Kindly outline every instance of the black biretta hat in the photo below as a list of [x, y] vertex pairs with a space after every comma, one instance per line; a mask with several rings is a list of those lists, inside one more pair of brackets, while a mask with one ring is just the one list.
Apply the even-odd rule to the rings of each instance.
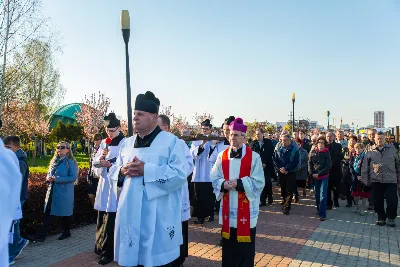
[[233, 116], [229, 116], [231, 117], [226, 118], [224, 122], [224, 125], [231, 125], [229, 124], [235, 120], [235, 117]]
[[157, 113], [158, 115], [160, 103], [159, 99], [155, 97], [154, 93], [148, 91], [144, 94], [139, 94], [136, 98], [134, 110], [137, 110], [152, 113]]
[[204, 120], [201, 124], [201, 126], [203, 126], [207, 127], [212, 128], [212, 125], [209, 119]]
[[118, 120], [115, 113], [109, 113], [108, 115], [104, 117], [104, 123], [107, 128], [111, 128], [120, 127], [120, 120]]

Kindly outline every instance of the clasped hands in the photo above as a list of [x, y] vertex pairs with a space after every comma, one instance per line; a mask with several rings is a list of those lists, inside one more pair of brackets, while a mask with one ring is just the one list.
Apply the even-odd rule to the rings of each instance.
[[279, 169], [280, 172], [284, 174], [288, 174], [288, 171], [283, 167]]
[[104, 148], [102, 152], [102, 154], [100, 158], [100, 166], [103, 167], [110, 168], [112, 165], [109, 161], [105, 160], [105, 158], [109, 152], [109, 149], [105, 148]]
[[133, 162], [129, 162], [121, 168], [120, 172], [122, 176], [129, 178], [140, 177], [144, 175], [144, 162], [140, 161], [135, 155], [135, 158], [131, 161]]
[[55, 182], [56, 178], [55, 176], [51, 176], [46, 179], [48, 182]]
[[237, 186], [237, 180], [228, 180], [224, 182], [224, 189], [227, 190], [235, 190]]

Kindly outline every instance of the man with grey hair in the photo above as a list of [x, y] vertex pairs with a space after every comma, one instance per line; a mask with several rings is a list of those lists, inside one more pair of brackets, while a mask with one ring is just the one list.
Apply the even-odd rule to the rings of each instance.
[[[397, 217], [398, 199], [397, 192], [400, 188], [400, 169], [399, 158], [395, 147], [391, 144], [384, 144], [385, 137], [383, 133], [380, 132], [375, 135], [375, 143], [366, 153], [364, 159], [364, 163], [361, 168], [361, 180], [367, 184], [372, 186], [372, 193], [374, 197], [374, 209], [378, 216], [377, 225], [382, 226], [386, 224], [386, 219], [388, 219], [387, 224], [391, 227], [395, 227], [395, 218]], [[387, 206], [386, 211], [384, 205], [385, 197]]]
[[341, 130], [339, 130], [336, 132], [337, 144], [338, 142], [341, 146], [342, 144], [342, 148], [347, 148], [348, 146], [348, 141], [344, 139], [344, 132]]
[[283, 207], [283, 212], [285, 215], [289, 215], [292, 199], [296, 184], [296, 177], [297, 169], [299, 162], [299, 153], [297, 144], [291, 140], [290, 135], [281, 135], [281, 141], [276, 147], [274, 153], [273, 160], [276, 171], [277, 170], [281, 187], [281, 195], [283, 199], [282, 203]]

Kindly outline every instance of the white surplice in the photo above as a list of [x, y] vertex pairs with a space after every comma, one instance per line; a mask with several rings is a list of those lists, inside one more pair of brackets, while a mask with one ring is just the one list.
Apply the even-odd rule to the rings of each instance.
[[192, 156], [195, 161], [195, 167], [193, 172], [192, 181], [193, 182], [211, 182], [210, 177], [210, 173], [212, 166], [211, 162], [208, 159], [209, 154], [212, 143], [210, 140], [203, 145], [204, 151], [198, 155], [199, 148], [203, 141], [193, 141], [190, 150]]
[[[113, 175], [112, 170], [114, 169], [110, 167], [109, 171], [104, 167], [97, 168], [93, 166], [92, 169], [99, 178], [94, 207], [94, 209], [101, 211], [110, 212], [116, 212], [118, 203], [117, 200], [117, 196], [118, 192], [116, 183], [109, 178]], [[118, 146], [108, 146], [109, 152], [105, 158], [105, 160], [111, 159], [117, 157], [120, 149], [126, 138], [124, 138], [119, 142]], [[93, 165], [95, 165], [100, 162], [100, 157], [102, 156], [102, 152], [106, 147], [105, 139], [103, 140], [93, 160]], [[115, 163], [112, 164], [115, 165]]]
[[170, 133], [162, 131], [155, 138], [149, 147], [134, 148], [136, 135], [126, 139], [120, 150], [112, 179], [116, 182], [119, 178], [120, 167], [133, 160], [135, 156], [144, 163], [144, 177], [125, 178], [119, 199], [115, 228], [115, 247], [114, 260], [122, 266], [133, 266], [142, 265], [146, 267], [165, 265], [175, 260], [180, 254], [180, 245], [183, 243], [181, 221], [182, 187], [187, 181], [187, 163], [179, 139]]
[[[190, 202], [189, 195], [188, 182], [186, 181], [182, 188], [183, 192], [182, 193], [182, 203], [181, 214], [182, 218], [181, 221], [183, 222], [189, 220], [191, 216], [190, 215]], [[179, 139], [179, 142], [182, 144], [187, 163], [186, 176], [188, 177], [193, 171], [194, 167], [194, 163], [193, 158], [187, 145], [182, 139]]]
[[[252, 228], [256, 227], [259, 212], [260, 196], [265, 184], [264, 172], [263, 171], [261, 159], [258, 153], [252, 152], [252, 160], [250, 176], [248, 176], [241, 178], [246, 197], [247, 197], [250, 203], [250, 227]], [[222, 157], [223, 151], [218, 155], [217, 160], [212, 169], [211, 174], [211, 179], [213, 184], [214, 192], [218, 201], [222, 199], [224, 193], [220, 191], [222, 185], [225, 180], [222, 168]], [[238, 200], [238, 192], [234, 190], [229, 191], [229, 201], [230, 227], [237, 228]], [[239, 178], [241, 159], [230, 158], [230, 148], [228, 148], [228, 157], [230, 161], [229, 168], [229, 179], [234, 180]], [[222, 224], [222, 215], [223, 201], [221, 201], [219, 216], [219, 223]], [[243, 144], [242, 151], [242, 159], [246, 153], [246, 146]]]
[[225, 141], [222, 141], [218, 143], [213, 147], [214, 146], [210, 146], [215, 149], [213, 151], [208, 157], [209, 162], [211, 162], [212, 166], [213, 167], [217, 159], [218, 155], [226, 149], [230, 147], [230, 145], [225, 145]]
[[16, 215], [16, 211], [20, 203], [20, 197], [22, 178], [18, 164], [16, 164], [15, 160], [4, 146], [4, 145], [0, 138], [0, 215], [0, 266], [8, 266], [9, 264], [8, 246], [9, 236], [9, 232], [13, 221]]

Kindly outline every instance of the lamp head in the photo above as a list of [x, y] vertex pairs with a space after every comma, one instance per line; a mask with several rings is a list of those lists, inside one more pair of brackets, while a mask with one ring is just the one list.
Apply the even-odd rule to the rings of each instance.
[[292, 100], [294, 103], [295, 99], [295, 93], [292, 93]]
[[130, 18], [128, 10], [122, 10], [121, 13], [121, 19], [120, 17], [121, 25], [121, 29], [124, 30], [130, 30]]

